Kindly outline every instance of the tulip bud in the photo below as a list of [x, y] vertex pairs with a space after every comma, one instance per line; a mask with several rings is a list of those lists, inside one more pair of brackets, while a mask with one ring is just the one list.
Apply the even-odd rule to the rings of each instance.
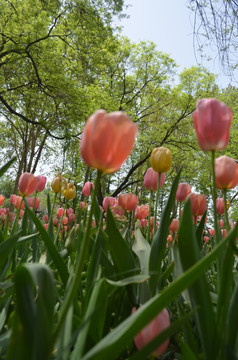
[[63, 197], [64, 195], [65, 199], [70, 200], [75, 198], [76, 196], [76, 189], [74, 185], [72, 184], [74, 183], [68, 183], [64, 189], [63, 192]]
[[69, 253], [74, 252], [77, 250], [77, 242], [78, 238], [77, 235], [77, 230], [76, 226], [73, 226], [66, 240], [65, 245], [65, 246]]
[[168, 172], [171, 166], [172, 160], [172, 156], [170, 150], [164, 147], [160, 147], [153, 149], [153, 150], [151, 154], [151, 165], [154, 171], [161, 173]]

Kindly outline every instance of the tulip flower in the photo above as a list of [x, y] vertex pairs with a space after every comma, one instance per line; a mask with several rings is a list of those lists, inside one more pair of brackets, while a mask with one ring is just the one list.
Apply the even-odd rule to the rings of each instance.
[[200, 215], [203, 215], [207, 208], [207, 204], [206, 197], [205, 195], [201, 194], [190, 193], [189, 197], [191, 202], [192, 212], [192, 214], [196, 217]]
[[149, 214], [149, 205], [140, 205], [142, 206], [137, 206], [135, 212], [135, 218], [138, 219], [145, 219]]
[[69, 221], [68, 217], [64, 216], [62, 219], [62, 223], [63, 225], [67, 225], [68, 223], [68, 219]]
[[60, 219], [62, 217], [64, 213], [64, 209], [62, 208], [58, 208], [57, 211], [57, 215]]
[[194, 126], [196, 131], [199, 144], [200, 148], [205, 151], [214, 150], [220, 150], [224, 149], [228, 145], [229, 137], [229, 129], [231, 124], [232, 118], [232, 114], [231, 109], [221, 102], [217, 100], [212, 98], [208, 99], [207, 98], [198, 100], [196, 109], [193, 115]]
[[47, 214], [45, 214], [44, 216], [44, 220], [47, 224], [49, 219], [49, 218]]
[[172, 156], [170, 150], [164, 147], [160, 147], [153, 149], [153, 150], [151, 154], [151, 165], [154, 171], [158, 172], [159, 173], [163, 173], [168, 172], [171, 166], [172, 160]]
[[185, 201], [190, 193], [191, 191], [191, 186], [189, 184], [185, 183], [179, 183], [178, 186], [176, 193], [176, 200], [179, 202], [185, 202]]
[[128, 211], [132, 211], [136, 209], [138, 202], [138, 197], [135, 195], [131, 193], [127, 193], [129, 194], [119, 194], [118, 197], [118, 205], [122, 207], [124, 209]]
[[114, 197], [105, 197], [103, 200], [103, 205], [102, 203], [104, 211], [107, 211], [108, 207], [111, 208], [115, 205], [117, 204], [117, 199]]
[[108, 114], [103, 110], [98, 110], [92, 115], [88, 119], [83, 132], [81, 139], [80, 149], [82, 158], [87, 165], [102, 171], [105, 173], [113, 173], [117, 171], [130, 154], [133, 148], [135, 140], [135, 137], [138, 131], [138, 126], [130, 120], [128, 116], [122, 112], [113, 112]]
[[15, 200], [17, 196], [16, 194], [11, 194], [10, 197], [10, 202], [11, 204], [15, 204]]
[[210, 229], [208, 230], [211, 236], [214, 237], [215, 233], [215, 230], [214, 229]]
[[81, 201], [80, 204], [80, 209], [83, 210], [87, 207], [87, 204], [85, 202]]
[[[140, 331], [140, 333], [135, 336], [134, 340], [135, 346], [136, 344], [137, 349], [141, 349], [151, 341], [163, 331], [170, 326], [170, 322], [168, 310], [164, 308], [145, 328]], [[169, 339], [166, 339], [153, 353], [154, 356], [160, 355], [165, 352], [167, 348], [169, 343]], [[134, 307], [132, 311], [133, 313], [136, 311]]]
[[[157, 191], [159, 175], [152, 167], [151, 167], [147, 169], [147, 170], [144, 177], [144, 185], [148, 190], [153, 191]], [[166, 177], [165, 173], [161, 173], [160, 180], [160, 185], [159, 187], [161, 188], [165, 182]]]
[[53, 218], [52, 222], [53, 220], [53, 225], [56, 227], [58, 224], [58, 219], [57, 218]]
[[216, 208], [217, 214], [221, 215], [224, 214], [225, 209], [224, 206], [224, 199], [222, 198], [217, 198], [216, 201]]
[[94, 189], [94, 184], [91, 182], [85, 182], [85, 183], [82, 190], [82, 194], [85, 196], [89, 197], [91, 193], [91, 190]]
[[63, 177], [59, 174], [52, 180], [51, 185], [51, 187], [54, 193], [61, 193], [63, 184], [64, 180], [65, 181]]
[[1, 195], [0, 196], [0, 207], [2, 205], [5, 199], [5, 196]]
[[46, 177], [42, 175], [38, 175], [37, 177], [39, 181], [38, 184], [36, 191], [38, 192], [42, 192], [45, 188], [46, 183], [47, 179]]
[[173, 219], [169, 227], [170, 231], [173, 233], [178, 231], [179, 225], [179, 220], [177, 219]]
[[215, 174], [216, 186], [220, 189], [229, 189], [233, 188], [237, 185], [238, 181], [238, 165], [235, 160], [225, 155], [215, 159]]
[[31, 173], [26, 172], [22, 174], [19, 179], [19, 183], [18, 183], [20, 195], [24, 196], [28, 196], [33, 194], [36, 190], [38, 186], [40, 180]]
[[63, 191], [63, 196], [66, 198], [64, 199], [70, 200], [75, 198], [76, 196], [76, 189], [73, 183], [68, 183], [65, 187]]
[[22, 202], [22, 197], [20, 196], [16, 196], [15, 199], [14, 206], [17, 210], [21, 205], [21, 209], [24, 209], [25, 207], [25, 205], [23, 201]]
[[210, 239], [209, 236], [204, 236], [203, 239], [205, 243], [208, 243]]

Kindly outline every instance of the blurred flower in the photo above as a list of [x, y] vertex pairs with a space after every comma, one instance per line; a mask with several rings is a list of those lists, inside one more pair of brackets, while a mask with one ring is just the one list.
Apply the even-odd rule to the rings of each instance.
[[[157, 172], [151, 167], [147, 169], [147, 170], [144, 177], [144, 185], [148, 190], [156, 192], [157, 190], [159, 176], [158, 172]], [[165, 173], [161, 173], [160, 180], [160, 185], [159, 187], [161, 188], [165, 182], [166, 177]]]
[[87, 204], [85, 202], [81, 201], [80, 204], [80, 209], [84, 210], [87, 206]]
[[224, 199], [222, 198], [217, 198], [216, 201], [216, 210], [217, 214], [221, 215], [224, 214]]
[[206, 151], [213, 150], [221, 150], [225, 148], [228, 144], [229, 138], [229, 129], [231, 124], [232, 118], [232, 114], [231, 109], [221, 102], [217, 100], [212, 98], [208, 99], [204, 98], [197, 101], [197, 107], [193, 114], [194, 125], [197, 135], [199, 145], [202, 149]]
[[215, 159], [215, 174], [216, 184], [217, 188], [222, 189], [229, 189], [233, 188], [237, 185], [238, 179], [238, 165], [235, 160], [225, 155]]
[[46, 213], [44, 216], [44, 221], [47, 222], [48, 222], [48, 215]]
[[68, 223], [68, 217], [64, 216], [62, 219], [62, 223], [63, 225], [67, 225]]
[[185, 201], [190, 193], [191, 191], [191, 186], [189, 184], [185, 183], [179, 183], [178, 186], [176, 193], [176, 200], [179, 202], [185, 202]]
[[210, 229], [208, 230], [211, 236], [214, 237], [215, 233], [215, 230], [214, 229]]
[[209, 236], [204, 236], [203, 239], [206, 244], [210, 239]]
[[45, 188], [46, 183], [47, 179], [46, 177], [42, 175], [38, 175], [37, 177], [39, 181], [38, 184], [36, 191], [38, 192], [42, 192]]
[[114, 197], [105, 197], [103, 200], [103, 205], [102, 203], [104, 211], [107, 211], [108, 206], [110, 208], [114, 206], [115, 205], [117, 205], [117, 199]]
[[140, 205], [142, 206], [137, 206], [135, 212], [135, 218], [138, 219], [145, 219], [149, 214], [149, 205]]
[[5, 196], [1, 195], [0, 196], [0, 207], [2, 205], [5, 199]]
[[[158, 335], [163, 331], [170, 326], [170, 322], [168, 310], [164, 308], [147, 326], [140, 331], [140, 333], [135, 336], [134, 341], [135, 344], [138, 350], [144, 347]], [[169, 343], [169, 339], [166, 339], [153, 353], [153, 355], [160, 355], [165, 352], [167, 348]], [[132, 311], [133, 314], [136, 310], [134, 307]]]
[[158, 148], [154, 148], [151, 154], [151, 165], [154, 171], [158, 172], [159, 173], [164, 173], [168, 172], [171, 166], [172, 161], [172, 157], [171, 153], [169, 149], [164, 147], [156, 147]]
[[15, 199], [14, 206], [17, 210], [20, 206], [21, 204], [21, 209], [24, 209], [25, 207], [24, 201], [22, 201], [22, 197], [20, 196], [16, 196]]
[[94, 189], [94, 184], [91, 182], [86, 182], [83, 187], [82, 192], [83, 195], [89, 197], [91, 193], [91, 190]]
[[73, 183], [69, 183], [67, 184], [66, 184], [63, 191], [63, 196], [66, 198], [64, 199], [70, 200], [75, 198], [76, 196], [76, 189]]
[[15, 204], [15, 200], [17, 196], [16, 194], [11, 194], [10, 197], [10, 202], [11, 204]]
[[136, 209], [138, 202], [138, 197], [135, 195], [131, 193], [127, 193], [125, 194], [119, 194], [118, 197], [118, 205], [122, 207], [124, 209], [128, 211], [132, 211]]
[[177, 219], [173, 219], [169, 227], [170, 231], [173, 233], [178, 231], [179, 225], [179, 220]]
[[52, 180], [51, 185], [51, 187], [54, 193], [61, 193], [63, 184], [61, 183], [65, 182], [65, 179], [59, 174]]
[[62, 217], [64, 213], [64, 209], [62, 208], [58, 208], [57, 211], [57, 215], [60, 219]]
[[58, 219], [54, 217], [52, 221], [53, 221], [53, 225], [56, 227], [58, 224]]
[[193, 215], [197, 217], [197, 216], [202, 215], [203, 215], [207, 208], [207, 204], [206, 197], [205, 195], [201, 194], [190, 193], [189, 197], [191, 202], [192, 212]]
[[27, 200], [30, 207], [31, 208], [33, 208], [34, 205], [34, 209], [38, 209], [40, 204], [40, 198], [38, 197], [34, 198], [36, 197], [27, 197], [26, 200]]
[[46, 224], [43, 224], [43, 226], [45, 229], [46, 231], [48, 228], [48, 223], [44, 223]]
[[138, 126], [130, 120], [128, 116], [122, 112], [113, 112], [108, 114], [103, 110], [98, 110], [88, 118], [81, 139], [80, 149], [82, 158], [87, 165], [107, 173], [113, 173], [118, 170], [130, 154], [133, 148], [135, 140], [135, 137], [138, 131]]
[[18, 185], [19, 187], [19, 191], [21, 196], [27, 196], [31, 195], [35, 192], [37, 188], [39, 183], [39, 179], [36, 177], [35, 177], [33, 173], [24, 172], [21, 176], [20, 176]]
[[170, 242], [172, 242], [173, 238], [172, 239], [172, 235], [168, 235], [167, 237], [167, 241]]
[[19, 218], [21, 218], [24, 214], [24, 210], [22, 209], [21, 209], [19, 214]]

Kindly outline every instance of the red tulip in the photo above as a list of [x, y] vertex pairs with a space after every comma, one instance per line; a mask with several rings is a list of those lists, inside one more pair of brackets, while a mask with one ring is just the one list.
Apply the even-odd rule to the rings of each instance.
[[178, 185], [178, 186], [176, 194], [176, 200], [180, 202], [185, 202], [185, 201], [190, 193], [191, 191], [191, 186], [189, 184], [185, 183], [181, 183], [179, 184]]
[[19, 187], [20, 194], [23, 196], [27, 196], [31, 195], [35, 192], [37, 188], [40, 180], [31, 173], [25, 172], [20, 176], [18, 185]]
[[63, 216], [64, 210], [63, 208], [58, 208], [57, 211], [57, 216], [61, 218]]
[[208, 99], [199, 99], [197, 103], [197, 107], [193, 115], [194, 125], [197, 135], [199, 145], [202, 149], [206, 151], [213, 150], [220, 150], [224, 149], [228, 145], [229, 137], [229, 130], [231, 123], [232, 118], [232, 114], [231, 109], [221, 102], [217, 100], [212, 98]]
[[179, 225], [179, 220], [177, 219], [173, 219], [169, 227], [170, 231], [173, 233], [178, 231]]
[[215, 230], [214, 229], [210, 229], [208, 230], [211, 236], [214, 237], [215, 233]]
[[206, 244], [210, 239], [209, 236], [204, 236], [203, 239]]
[[128, 116], [122, 112], [113, 112], [108, 114], [103, 110], [99, 110], [90, 116], [85, 126], [81, 139], [80, 149], [82, 158], [88, 166], [93, 167], [106, 173], [113, 173], [118, 170], [130, 154], [133, 148], [138, 128], [136, 124], [132, 122]]
[[20, 196], [16, 196], [15, 199], [14, 206], [17, 210], [20, 206], [21, 204], [21, 209], [24, 209], [25, 207], [24, 201], [22, 201], [22, 197]]
[[118, 197], [118, 205], [122, 207], [124, 209], [130, 211], [132, 211], [136, 209], [138, 202], [138, 197], [135, 195], [131, 193], [127, 193], [129, 194], [119, 194]]
[[[144, 347], [158, 335], [163, 331], [170, 326], [170, 322], [168, 310], [164, 308], [145, 328], [140, 331], [140, 333], [135, 336], [134, 341], [137, 348], [138, 349], [140, 349]], [[160, 345], [153, 353], [154, 356], [159, 355], [165, 352], [167, 348], [169, 343], [169, 339], [166, 339], [165, 342]], [[132, 311], [133, 313], [136, 311], [134, 307]]]
[[[151, 167], [147, 169], [147, 170], [144, 177], [144, 185], [148, 190], [153, 191], [157, 191], [158, 181], [159, 177], [159, 173], [152, 169], [154, 168]], [[160, 182], [160, 188], [162, 187], [165, 181], [166, 177], [165, 173], [161, 173]]]
[[235, 160], [225, 155], [215, 159], [215, 170], [216, 186], [220, 189], [229, 189], [233, 188], [237, 185], [238, 181], [238, 165]]

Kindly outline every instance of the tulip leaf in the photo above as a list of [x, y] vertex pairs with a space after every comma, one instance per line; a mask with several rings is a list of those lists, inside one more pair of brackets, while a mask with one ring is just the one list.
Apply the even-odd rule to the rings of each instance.
[[0, 177], [5, 173], [12, 164], [16, 161], [17, 157], [15, 156], [11, 159], [4, 165], [0, 168]]
[[122, 287], [131, 284], [142, 283], [149, 279], [149, 275], [136, 275], [131, 277], [125, 278], [123, 279], [118, 281], [114, 281], [107, 279], [106, 280], [109, 284], [118, 287]]
[[[203, 348], [205, 359], [211, 359], [215, 349], [213, 347], [216, 334], [215, 316], [207, 282], [205, 276], [203, 275], [188, 289], [189, 293], [189, 296], [192, 306], [197, 309], [195, 316], [200, 337]], [[190, 198], [185, 202], [183, 215], [178, 235], [178, 242], [180, 258], [183, 269], [185, 271], [198, 262], [200, 257], [200, 252], [193, 223], [193, 222]]]
[[238, 301], [238, 283], [237, 283], [233, 292], [230, 302], [229, 311], [228, 310], [226, 329], [227, 327], [227, 337], [226, 342], [228, 346], [229, 349], [233, 350], [237, 342], [238, 334], [238, 305], [237, 307]]
[[117, 359], [121, 353], [132, 341], [135, 335], [151, 321], [158, 313], [162, 311], [164, 307], [168, 307], [171, 302], [179, 296], [181, 292], [194, 283], [198, 279], [199, 279], [204, 272], [223, 250], [228, 240], [225, 238], [206, 256], [193, 265], [180, 277], [172, 282], [168, 287], [161, 291], [161, 293], [156, 295], [129, 317], [122, 322], [114, 329], [104, 337], [101, 341], [85, 354], [81, 360], [91, 360], [95, 359], [100, 360], [108, 359], [112, 360]]
[[58, 252], [56, 247], [52, 240], [40, 221], [36, 216], [33, 211], [30, 210], [29, 206], [26, 205], [26, 210], [30, 216], [34, 223], [41, 236], [41, 237], [45, 244], [56, 267], [58, 271], [62, 281], [66, 286], [66, 284], [69, 276], [67, 268], [62, 258]]
[[162, 214], [160, 222], [159, 227], [153, 239], [150, 255], [149, 262], [149, 272], [150, 276], [149, 284], [152, 297], [156, 292], [157, 287], [160, 279], [162, 262], [163, 260], [166, 248], [167, 238], [169, 230], [169, 226], [171, 221], [170, 215], [174, 204], [176, 192], [180, 176], [181, 168], [174, 180], [172, 185], [170, 194]]

